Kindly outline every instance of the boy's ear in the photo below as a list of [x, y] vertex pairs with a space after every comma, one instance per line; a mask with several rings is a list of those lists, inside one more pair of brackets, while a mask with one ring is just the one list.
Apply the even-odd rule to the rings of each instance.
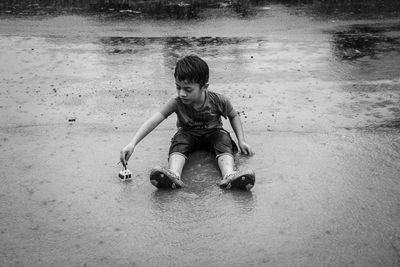
[[201, 90], [204, 90], [208, 89], [209, 84], [207, 83], [202, 86]]

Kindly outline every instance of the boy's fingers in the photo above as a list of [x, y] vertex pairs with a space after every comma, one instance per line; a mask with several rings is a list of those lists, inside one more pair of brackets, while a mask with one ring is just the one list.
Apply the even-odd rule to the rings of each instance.
[[253, 156], [254, 155], [254, 151], [251, 149], [249, 149], [249, 156]]
[[124, 168], [126, 168], [127, 162], [126, 164], [126, 160], [125, 156], [126, 158], [126, 153], [125, 153], [122, 151], [121, 150], [120, 156], [120, 160]]
[[253, 155], [253, 152], [251, 148], [249, 146], [248, 150], [248, 154], [249, 156]]
[[251, 156], [254, 154], [251, 148], [247, 147], [245, 147], [242, 151], [242, 153], [246, 155]]

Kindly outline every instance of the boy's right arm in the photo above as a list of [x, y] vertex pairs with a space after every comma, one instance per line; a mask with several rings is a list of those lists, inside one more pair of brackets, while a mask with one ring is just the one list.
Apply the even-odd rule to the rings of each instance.
[[135, 148], [138, 143], [161, 123], [165, 118], [160, 112], [156, 112], [155, 114], [151, 116], [148, 120], [144, 122], [138, 130], [133, 138], [128, 145], [127, 145], [121, 150], [120, 155], [120, 160], [125, 169], [126, 169], [127, 162], [132, 154]]

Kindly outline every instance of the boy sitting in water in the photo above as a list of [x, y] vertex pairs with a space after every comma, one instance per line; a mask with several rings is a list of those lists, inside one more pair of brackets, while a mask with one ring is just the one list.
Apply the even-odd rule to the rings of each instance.
[[234, 155], [238, 150], [237, 146], [227, 131], [222, 126], [221, 116], [228, 118], [237, 138], [239, 147], [242, 153], [248, 155], [254, 154], [251, 148], [245, 141], [240, 117], [231, 104], [228, 98], [220, 94], [208, 90], [209, 70], [207, 63], [197, 56], [191, 55], [183, 58], [177, 62], [174, 74], [178, 96], [170, 100], [141, 126], [129, 144], [122, 149], [120, 155], [120, 160], [125, 169], [128, 161], [138, 143], [172, 113], [176, 113], [178, 132], [172, 137], [169, 153], [169, 168], [157, 167], [150, 172], [150, 180], [153, 185], [159, 188], [179, 188], [184, 186], [181, 177], [182, 170], [187, 159], [188, 154], [198, 148], [206, 148], [214, 152], [223, 178], [219, 184], [222, 188], [237, 188], [249, 191], [255, 184], [255, 175], [252, 170], [234, 171]]

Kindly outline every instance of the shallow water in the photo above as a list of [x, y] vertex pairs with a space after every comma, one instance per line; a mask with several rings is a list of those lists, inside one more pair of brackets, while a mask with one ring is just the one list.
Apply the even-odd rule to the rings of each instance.
[[[128, 8], [92, 14], [71, 12], [63, 14], [48, 12], [32, 15], [2, 12], [0, 23], [0, 69], [1, 177], [3, 184], [0, 190], [0, 265], [9, 266], [99, 266], [169, 265], [254, 266], [320, 265], [395, 266], [400, 264], [399, 160], [400, 76], [400, 20], [394, 16], [397, 6], [376, 8], [372, 13], [369, 6], [344, 12], [341, 6], [334, 12], [322, 5], [287, 5], [265, 2], [258, 5], [226, 6], [198, 8], [195, 18], [173, 19], [169, 14], [154, 19], [150, 11], [138, 17], [132, 12], [119, 12]], [[208, 62], [211, 70], [210, 89], [229, 96], [241, 116], [247, 139], [257, 154], [253, 157], [237, 156], [237, 166], [253, 168], [257, 175], [256, 185], [251, 192], [223, 191], [216, 184], [220, 178], [213, 157], [205, 152], [193, 154], [182, 174], [187, 188], [174, 191], [157, 190], [149, 183], [148, 174], [151, 167], [165, 164], [170, 138], [175, 130], [175, 118], [169, 118], [137, 147], [128, 166], [135, 174], [132, 183], [122, 183], [117, 179], [119, 151], [130, 139], [141, 123], [169, 98], [175, 95], [173, 69], [178, 57], [195, 52]]]

